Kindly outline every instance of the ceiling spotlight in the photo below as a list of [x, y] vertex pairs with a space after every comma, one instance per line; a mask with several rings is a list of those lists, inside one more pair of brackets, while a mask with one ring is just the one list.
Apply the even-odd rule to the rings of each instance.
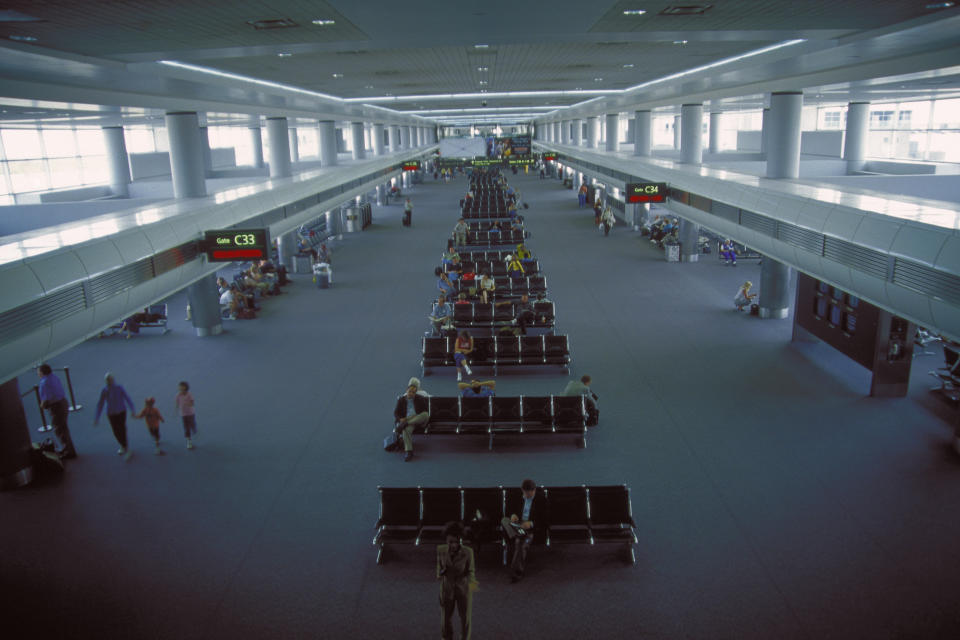
[[603, 78], [601, 77], [596, 77], [592, 80], [595, 82], [602, 82], [603, 80]]
[[334, 78], [338, 78], [336, 79], [343, 78], [343, 74], [341, 73], [333, 73], [332, 76]]
[[479, 83], [481, 86], [489, 84], [488, 83], [488, 81], [484, 80], [479, 81]]
[[485, 66], [479, 66], [481, 67], [477, 67], [477, 71], [480, 72], [485, 72], [489, 71], [489, 67]]
[[489, 45], [487, 44], [475, 44], [474, 47], [476, 49], [485, 49], [489, 48]]
[[365, 88], [368, 89], [372, 89], [375, 87], [372, 85], [365, 85]]
[[277, 56], [283, 58], [291, 57], [294, 54], [286, 52], [280, 52], [282, 53], [278, 53]]
[[624, 69], [634, 68], [635, 65], [631, 63], [627, 63], [627, 64], [622, 65]]
[[672, 44], [677, 45], [684, 45], [688, 44], [688, 40], [676, 40], [672, 42]]
[[637, 16], [645, 14], [647, 10], [637, 9], [630, 10], [624, 10], [622, 15], [633, 16]]
[[9, 38], [10, 40], [22, 42], [35, 42], [39, 39], [35, 36], [23, 35], [10, 35]]
[[319, 26], [329, 26], [335, 24], [335, 20], [329, 19], [316, 19], [312, 20], [312, 24]]
[[926, 4], [925, 8], [929, 10], [948, 8], [954, 6], [956, 2], [948, 1], [941, 2]]

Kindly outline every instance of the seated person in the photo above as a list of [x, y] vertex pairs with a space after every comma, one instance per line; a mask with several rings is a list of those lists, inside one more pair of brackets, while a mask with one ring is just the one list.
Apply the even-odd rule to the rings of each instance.
[[236, 294], [236, 288], [234, 285], [233, 287], [229, 287], [225, 290], [221, 291], [221, 294], [219, 300], [219, 304], [224, 307], [228, 308], [232, 305], [234, 298]]
[[454, 228], [454, 244], [457, 246], [462, 246], [466, 245], [467, 234], [469, 227], [464, 218], [461, 217], [458, 221]]
[[495, 388], [496, 384], [494, 380], [480, 381], [472, 380], [468, 383], [458, 382], [461, 397], [489, 397], [495, 395]]
[[516, 257], [522, 262], [533, 262], [534, 260], [532, 255], [530, 251], [526, 248], [524, 244], [517, 244]]
[[445, 296], [442, 294], [438, 297], [436, 305], [429, 317], [435, 333], [439, 335], [444, 331], [453, 329], [453, 308], [446, 300]]
[[523, 225], [523, 221], [521, 216], [516, 216], [518, 217], [513, 218], [510, 224], [510, 231], [523, 231], [524, 227]]
[[501, 527], [509, 542], [511, 554], [511, 582], [518, 582], [524, 574], [529, 548], [534, 541], [542, 538], [546, 527], [546, 506], [545, 499], [533, 479], [524, 479], [521, 486], [522, 495], [517, 501], [506, 504], [506, 512], [510, 514], [501, 521]]
[[[514, 322], [519, 328], [522, 335], [526, 335], [527, 326], [535, 322], [535, 312], [527, 294], [523, 294], [518, 302], [514, 302]], [[510, 302], [495, 303], [498, 306], [505, 304], [510, 304]]]
[[416, 394], [429, 399], [432, 395], [425, 391], [422, 387], [421, 381], [415, 377], [411, 377], [408, 383], [408, 388], [412, 386], [417, 389]]
[[466, 292], [460, 292], [457, 297], [455, 305], [470, 304], [468, 297]]
[[267, 295], [271, 286], [262, 280], [262, 276], [258, 277], [251, 268], [243, 272], [243, 277], [242, 281], [244, 286], [245, 287], [254, 291], [258, 291], [263, 295]]
[[736, 266], [737, 255], [733, 243], [730, 239], [725, 239], [721, 246], [720, 255], [724, 260], [724, 264]]
[[277, 274], [277, 269], [270, 259], [264, 259], [260, 260], [259, 265], [259, 271], [265, 275], [274, 274]]
[[499, 234], [502, 230], [499, 220], [494, 220], [491, 224], [490, 228], [487, 230], [491, 233], [495, 233]]
[[126, 339], [130, 338], [132, 334], [139, 334], [140, 325], [144, 320], [145, 313], [136, 313], [125, 319], [120, 327], [120, 331], [126, 331]]
[[447, 275], [451, 282], [458, 280], [461, 276], [462, 272], [462, 265], [459, 264], [459, 262], [455, 262], [454, 264], [450, 265]]
[[752, 286], [752, 282], [746, 281], [740, 288], [734, 298], [734, 303], [738, 311], [743, 311], [745, 307], [749, 309], [753, 300], [758, 295], [750, 293]]
[[438, 278], [437, 287], [446, 297], [452, 299], [455, 295], [456, 290], [451, 280], [441, 267], [435, 267], [435, 274]]
[[459, 259], [459, 255], [454, 247], [454, 243], [452, 240], [448, 242], [447, 248], [442, 257], [442, 262], [445, 264], [452, 264], [455, 259]]
[[479, 283], [480, 296], [482, 303], [492, 302], [495, 292], [495, 281], [493, 277], [491, 277], [489, 270], [483, 270]]
[[517, 207], [516, 203], [511, 201], [508, 205], [507, 210], [508, 215], [511, 220], [515, 220], [518, 214]]
[[417, 393], [418, 388], [410, 384], [404, 394], [398, 397], [394, 412], [395, 424], [395, 430], [401, 434], [404, 445], [405, 455], [404, 461], [410, 461], [413, 457], [412, 433], [415, 426], [427, 423], [429, 419], [428, 400]]
[[455, 342], [454, 357], [457, 370], [457, 379], [459, 383], [462, 379], [462, 375], [465, 371], [469, 375], [473, 375], [469, 365], [468, 357], [472, 352], [474, 348], [474, 341], [467, 331], [463, 330], [459, 334]]
[[577, 381], [570, 381], [566, 386], [562, 395], [567, 396], [575, 396], [580, 395], [584, 396], [588, 415], [587, 422], [587, 426], [593, 426], [597, 424], [599, 415], [598, 406], [598, 396], [591, 390], [590, 385], [592, 381], [590, 375], [584, 375]]
[[310, 255], [316, 259], [317, 253], [305, 239], [301, 237], [298, 240], [298, 253], [302, 255]]
[[[226, 279], [222, 277], [218, 277], [217, 280], [218, 291], [221, 295], [230, 289], [230, 286]], [[223, 302], [220, 303], [223, 304]]]

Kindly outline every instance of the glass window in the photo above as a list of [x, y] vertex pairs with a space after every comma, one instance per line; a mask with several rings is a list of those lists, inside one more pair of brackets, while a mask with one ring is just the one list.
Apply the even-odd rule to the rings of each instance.
[[149, 129], [137, 128], [126, 128], [124, 132], [125, 143], [128, 153], [151, 153], [156, 151], [153, 135]]
[[39, 131], [35, 129], [2, 129], [0, 133], [2, 137], [6, 158], [12, 160], [42, 158], [42, 153], [41, 140]]
[[870, 128], [890, 128], [893, 120], [894, 110], [883, 110], [881, 111], [870, 111]]
[[951, 99], [947, 100], [938, 100], [934, 102], [932, 121], [929, 126], [932, 129], [960, 129], [960, 99]]
[[48, 160], [52, 188], [63, 188], [82, 184], [80, 159], [76, 157], [60, 158]]
[[76, 130], [78, 147], [81, 151], [82, 155], [103, 155], [106, 153], [103, 135], [101, 129], [80, 129]]
[[845, 315], [844, 322], [844, 327], [847, 332], [852, 334], [856, 331], [856, 327], [857, 319], [856, 315], [849, 313]]
[[49, 189], [49, 180], [44, 161], [40, 160], [29, 160], [27, 161], [17, 161], [8, 163], [9, 172], [10, 172], [11, 183], [14, 193], [20, 193], [44, 190]]
[[73, 129], [48, 129], [42, 131], [42, 135], [45, 153], [47, 158], [55, 158], [72, 157], [78, 155], [75, 135]]
[[109, 179], [109, 173], [106, 155], [90, 156], [81, 158], [82, 180], [83, 184], [107, 183]]
[[299, 154], [301, 158], [315, 157], [319, 155], [318, 134], [318, 129], [312, 129], [298, 128], [297, 133]]

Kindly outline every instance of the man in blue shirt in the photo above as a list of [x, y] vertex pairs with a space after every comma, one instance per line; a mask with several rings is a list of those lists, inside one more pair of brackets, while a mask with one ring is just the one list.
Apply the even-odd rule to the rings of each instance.
[[482, 381], [472, 380], [470, 383], [458, 382], [461, 397], [490, 397], [495, 395], [495, 380]]
[[443, 330], [453, 330], [453, 308], [446, 300], [445, 294], [440, 294], [437, 300], [436, 306], [429, 317], [433, 325], [434, 330], [437, 335], [442, 335]]
[[130, 414], [134, 414], [136, 410], [132, 401], [123, 387], [115, 382], [113, 374], [108, 372], [105, 376], [105, 385], [100, 394], [94, 418], [94, 427], [98, 424], [101, 413], [105, 404], [107, 409], [107, 416], [114, 435], [121, 448], [116, 453], [124, 456], [128, 461], [132, 455], [128, 448], [126, 426], [126, 413], [125, 406], [129, 406]]
[[40, 380], [38, 387], [41, 401], [41, 406], [45, 409], [49, 409], [51, 413], [51, 423], [54, 428], [55, 433], [62, 445], [62, 449], [56, 453], [63, 459], [72, 459], [77, 457], [68, 426], [68, 418], [69, 408], [61, 381], [53, 372], [49, 364], [43, 363], [38, 368], [38, 373]]

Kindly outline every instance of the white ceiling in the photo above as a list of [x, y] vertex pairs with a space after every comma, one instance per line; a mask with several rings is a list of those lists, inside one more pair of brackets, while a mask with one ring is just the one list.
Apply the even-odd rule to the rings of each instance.
[[[10, 0], [0, 12], [0, 37], [7, 39], [8, 51], [0, 57], [0, 93], [10, 98], [54, 101], [54, 113], [71, 114], [68, 102], [138, 108], [120, 112], [129, 118], [176, 108], [337, 119], [358, 118], [415, 122], [408, 117], [364, 106], [363, 98], [392, 99], [380, 106], [429, 118], [433, 109], [498, 108], [497, 117], [514, 112], [522, 121], [531, 119], [531, 106], [569, 107], [595, 96], [579, 94], [518, 97], [502, 93], [524, 91], [622, 91], [646, 83], [656, 83], [645, 90], [606, 96], [562, 115], [668, 106], [695, 99], [712, 101], [719, 108], [741, 108], [783, 84], [825, 101], [956, 95], [960, 90], [960, 75], [936, 70], [960, 60], [958, 8], [928, 9], [925, 0], [725, 0], [697, 1], [637, 0], [591, 4], [568, 0], [541, 3], [494, 0], [478, 3], [425, 1], [207, 0], [112, 0], [104, 3], [87, 0]], [[159, 60], [173, 60], [341, 98], [352, 102], [157, 65]], [[656, 80], [794, 39], [804, 39], [803, 44], [659, 84]], [[40, 106], [10, 105], [0, 118], [39, 117]], [[709, 7], [700, 15], [662, 15], [662, 10], [675, 5]], [[283, 19], [290, 27], [257, 30], [250, 22]], [[36, 20], [3, 21], [8, 11], [16, 11]], [[646, 9], [644, 16], [625, 16], [627, 9]], [[10, 36], [36, 38], [32, 43], [12, 42]], [[484, 114], [462, 113], [465, 120], [481, 120]], [[334, 25], [315, 26], [314, 19], [335, 20]]]

